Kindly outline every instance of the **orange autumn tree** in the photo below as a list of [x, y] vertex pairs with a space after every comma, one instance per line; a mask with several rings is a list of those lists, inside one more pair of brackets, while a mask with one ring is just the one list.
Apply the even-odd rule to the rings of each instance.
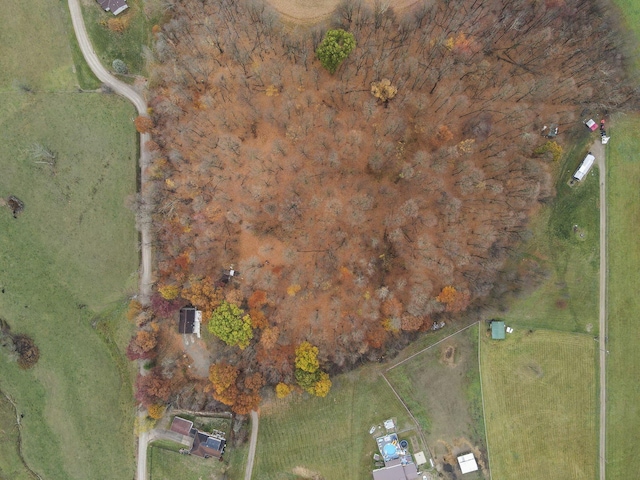
[[238, 394], [238, 390], [235, 383], [239, 373], [237, 368], [225, 362], [211, 365], [209, 371], [209, 379], [211, 382], [214, 392], [213, 397], [222, 403], [231, 406], [235, 404]]
[[153, 120], [151, 118], [144, 116], [138, 116], [134, 121], [135, 127], [139, 133], [148, 133], [154, 126]]
[[189, 279], [189, 285], [181, 291], [182, 298], [186, 299], [203, 312], [203, 318], [207, 319], [211, 318], [214, 310], [219, 306], [222, 299], [222, 294], [215, 286], [213, 281], [209, 278], [204, 278], [200, 279], [193, 277]]
[[452, 286], [445, 286], [436, 298], [438, 302], [445, 304], [445, 310], [448, 312], [459, 312], [465, 309], [469, 304], [470, 300], [470, 296], [468, 292], [463, 292], [456, 290], [456, 288]]

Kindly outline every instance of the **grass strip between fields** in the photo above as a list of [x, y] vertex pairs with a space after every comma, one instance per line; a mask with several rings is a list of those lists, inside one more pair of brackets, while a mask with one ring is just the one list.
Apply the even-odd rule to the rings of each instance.
[[638, 322], [640, 279], [640, 250], [637, 245], [640, 234], [640, 156], [638, 152], [640, 144], [640, 116], [620, 118], [614, 125], [607, 159], [608, 165], [608, 256], [609, 264], [608, 303], [608, 343], [606, 347], [610, 353], [607, 359], [607, 478], [616, 479], [629, 478], [629, 472], [640, 471], [640, 458], [637, 454], [637, 447], [640, 443], [640, 390], [638, 386], [640, 375], [640, 326]]

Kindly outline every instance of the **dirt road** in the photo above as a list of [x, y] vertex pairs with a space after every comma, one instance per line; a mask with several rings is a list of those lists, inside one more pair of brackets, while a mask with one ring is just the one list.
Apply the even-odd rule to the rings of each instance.
[[259, 417], [257, 411], [251, 411], [251, 434], [249, 450], [247, 462], [245, 470], [245, 480], [251, 480], [253, 467], [256, 448], [258, 431]]
[[[68, 3], [75, 35], [83, 55], [90, 68], [99, 80], [108, 86], [116, 93], [126, 98], [133, 103], [139, 115], [147, 117], [147, 103], [143, 96], [130, 86], [120, 81], [108, 72], [101, 63], [93, 49], [86, 30], [79, 0], [68, 0]], [[151, 288], [151, 238], [148, 224], [141, 227], [141, 255], [139, 300], [144, 306], [149, 303]], [[137, 480], [147, 480], [147, 447], [149, 439], [147, 432], [139, 434], [137, 458]], [[140, 158], [139, 163], [141, 174], [141, 192], [143, 196], [146, 189], [147, 176], [146, 172], [149, 161], [149, 153], [145, 147], [150, 138], [150, 134], [140, 134]], [[146, 413], [141, 409], [138, 413], [140, 421], [144, 420]]]
[[607, 263], [607, 250], [606, 246], [607, 234], [607, 221], [605, 147], [598, 138], [591, 147], [591, 152], [596, 158], [599, 170], [600, 192], [600, 278], [599, 301], [599, 348], [600, 392], [599, 467], [599, 480], [605, 480], [606, 454], [606, 357], [608, 352], [607, 348], [607, 312], [606, 297]]

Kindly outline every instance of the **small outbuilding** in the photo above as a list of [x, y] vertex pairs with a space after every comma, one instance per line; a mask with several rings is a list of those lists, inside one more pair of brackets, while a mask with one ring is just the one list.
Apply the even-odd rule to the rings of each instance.
[[115, 15], [119, 14], [128, 8], [126, 0], [97, 0], [98, 2], [105, 11], [111, 11]]
[[573, 177], [576, 181], [581, 181], [588, 173], [592, 167], [595, 161], [595, 157], [590, 151], [582, 162], [578, 169], [576, 171]]
[[473, 452], [465, 455], [459, 456], [457, 458], [459, 465], [462, 474], [470, 473], [478, 470], [478, 466], [475, 459]]
[[492, 339], [497, 340], [504, 340], [506, 337], [506, 327], [504, 321], [497, 321], [495, 320], [491, 322], [491, 331]]
[[191, 306], [187, 306], [180, 309], [179, 330], [179, 334], [195, 334], [199, 339], [200, 337], [201, 330], [200, 330], [202, 318], [202, 312]]

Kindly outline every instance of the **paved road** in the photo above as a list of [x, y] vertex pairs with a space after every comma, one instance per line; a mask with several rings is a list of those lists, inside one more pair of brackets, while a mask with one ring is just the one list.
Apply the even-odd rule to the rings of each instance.
[[[89, 66], [98, 79], [118, 94], [126, 98], [133, 103], [139, 115], [148, 116], [148, 107], [145, 98], [130, 86], [114, 77], [104, 68], [95, 52], [89, 39], [80, 7], [79, 0], [68, 0], [68, 4], [75, 34], [82, 53]], [[139, 300], [144, 306], [149, 303], [152, 282], [151, 281], [151, 238], [149, 225], [144, 224], [141, 229], [141, 255]], [[149, 439], [149, 434], [145, 432], [140, 434], [138, 442], [137, 480], [147, 480], [147, 447]], [[146, 170], [149, 163], [149, 153], [145, 146], [152, 137], [148, 134], [140, 134], [140, 150], [141, 194], [145, 193], [147, 178]], [[140, 421], [144, 420], [146, 413], [141, 409], [138, 413]]]
[[251, 410], [251, 434], [249, 450], [247, 462], [245, 472], [245, 480], [251, 480], [253, 467], [256, 448], [258, 431], [259, 422], [259, 418], [258, 414], [255, 410]]
[[608, 351], [607, 340], [607, 311], [606, 298], [607, 264], [607, 250], [606, 246], [607, 234], [607, 221], [605, 147], [600, 140], [596, 140], [592, 146], [591, 152], [595, 155], [598, 164], [600, 187], [600, 278], [599, 301], [599, 344], [600, 398], [599, 463], [599, 480], [605, 480], [606, 454], [606, 359]]

